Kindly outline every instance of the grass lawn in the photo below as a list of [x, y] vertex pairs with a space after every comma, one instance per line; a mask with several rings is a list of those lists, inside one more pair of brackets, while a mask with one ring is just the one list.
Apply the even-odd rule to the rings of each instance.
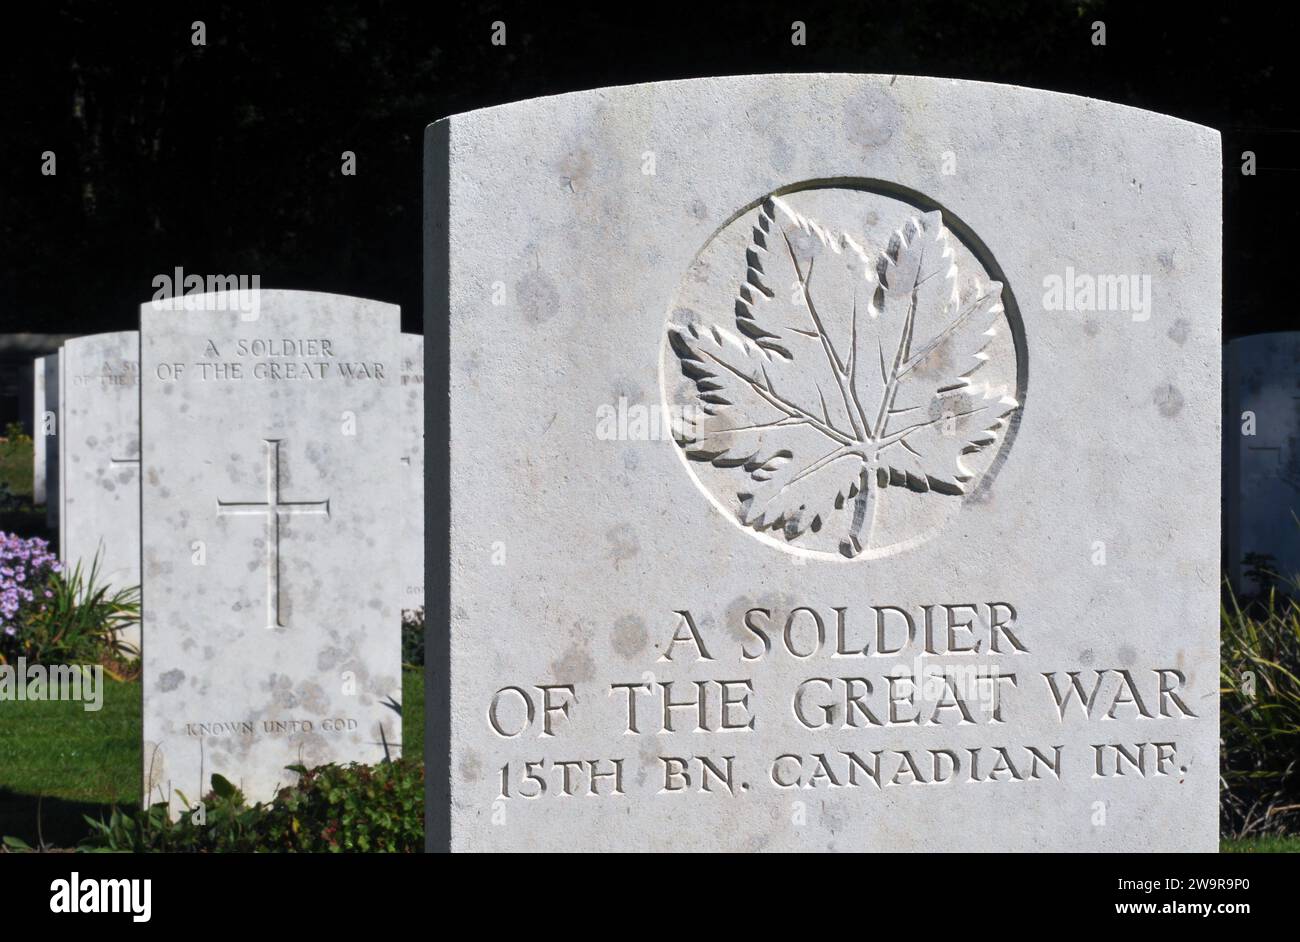
[[403, 670], [402, 720], [403, 724], [403, 754], [423, 760], [425, 717], [424, 670], [422, 666]]
[[[141, 699], [139, 683], [122, 683], [106, 678], [102, 711], [85, 713], [82, 703], [0, 701], [0, 835], [18, 836], [34, 847], [40, 839], [56, 846], [72, 846], [87, 833], [82, 815], [105, 816], [114, 804], [133, 807], [139, 800], [141, 777]], [[403, 671], [403, 752], [410, 756], [423, 755], [424, 712], [423, 668]]]
[[[0, 442], [0, 486], [6, 486], [12, 495], [31, 501], [33, 490], [33, 447], [31, 442], [12, 442], [5, 440]], [[44, 509], [5, 510], [0, 507], [0, 531], [15, 532], [24, 537], [37, 536], [49, 539]]]
[[0, 441], [0, 485], [7, 485], [10, 492], [16, 496], [22, 496], [30, 500], [33, 493], [33, 446], [30, 441], [22, 442]]
[[1237, 840], [1227, 839], [1221, 840], [1220, 849], [1222, 853], [1300, 853], [1300, 835], [1290, 837], [1268, 837], [1250, 838]]
[[34, 846], [42, 835], [47, 842], [66, 846], [74, 843], [86, 834], [82, 814], [97, 816], [116, 802], [125, 804], [140, 793], [140, 684], [121, 683], [104, 678], [103, 710], [85, 713], [82, 703], [61, 701], [39, 702], [0, 701], [0, 835], [16, 835]]

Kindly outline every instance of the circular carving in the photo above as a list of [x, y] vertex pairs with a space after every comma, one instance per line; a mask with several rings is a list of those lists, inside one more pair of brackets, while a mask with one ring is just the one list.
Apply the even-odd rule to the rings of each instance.
[[925, 211], [894, 195], [844, 186], [816, 186], [765, 198], [720, 229], [697, 255], [676, 293], [661, 358], [661, 379], [678, 449], [691, 475], [719, 509], [753, 536], [793, 553], [841, 559], [878, 558], [933, 537], [991, 473], [1017, 415], [1022, 366], [1006, 308], [1010, 294], [968, 245], [951, 232], [940, 209]]

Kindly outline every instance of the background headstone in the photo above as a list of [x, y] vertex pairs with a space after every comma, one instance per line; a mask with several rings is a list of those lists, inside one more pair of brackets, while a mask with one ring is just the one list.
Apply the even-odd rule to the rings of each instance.
[[[733, 77], [600, 89], [458, 115], [430, 127], [426, 147], [426, 338], [450, 325], [450, 634], [430, 619], [429, 842], [459, 850], [1215, 850], [1218, 830], [1218, 665], [1220, 425], [1220, 146], [1217, 132], [1169, 117], [1093, 100], [1008, 86], [900, 76], [786, 75]], [[446, 571], [430, 492], [428, 582]], [[440, 428], [438, 396], [427, 397], [428, 428]]]
[[226, 310], [218, 294], [178, 299], [176, 311], [143, 305], [141, 319], [145, 783], [148, 801], [174, 800], [178, 788], [193, 801], [219, 772], [253, 799], [265, 799], [294, 778], [284, 767], [350, 761], [375, 762], [401, 754], [400, 569], [392, 525], [402, 511], [399, 375], [399, 310], [393, 306], [351, 297], [295, 291], [260, 291], [249, 311]]
[[46, 521], [52, 535], [59, 534], [57, 545], [61, 550], [61, 486], [62, 464], [60, 443], [62, 434], [61, 394], [62, 389], [62, 349], [43, 358], [45, 369], [45, 393], [46, 411], [52, 415], [54, 420], [49, 434], [45, 435], [46, 501]]
[[[140, 433], [139, 334], [136, 330], [84, 336], [67, 341], [62, 348], [64, 377], [62, 459], [65, 468], [62, 497], [63, 521], [60, 557], [71, 572], [79, 565], [84, 579], [89, 580], [92, 567], [97, 567], [95, 586], [105, 586], [110, 594], [140, 584], [140, 522], [139, 449]], [[121, 639], [139, 650], [139, 625], [134, 625]]]
[[401, 334], [402, 360], [401, 383], [403, 454], [401, 460], [405, 483], [403, 509], [400, 519], [402, 554], [403, 589], [402, 606], [404, 610], [424, 609], [424, 540], [425, 536], [424, 519], [424, 339], [421, 335]]
[[33, 398], [32, 421], [33, 455], [33, 504], [38, 506], [46, 503], [46, 436], [44, 431], [46, 406], [45, 389], [45, 368], [44, 357], [38, 357], [33, 362]]
[[[1262, 583], [1246, 575], [1254, 568], [1275, 576], [1282, 589], [1294, 592], [1300, 580], [1300, 333], [1267, 333], [1238, 338], [1227, 344], [1225, 352], [1228, 407], [1225, 428], [1226, 465], [1224, 527], [1226, 563], [1233, 589], [1240, 594], [1260, 591]], [[1248, 562], [1247, 555], [1262, 557]]]

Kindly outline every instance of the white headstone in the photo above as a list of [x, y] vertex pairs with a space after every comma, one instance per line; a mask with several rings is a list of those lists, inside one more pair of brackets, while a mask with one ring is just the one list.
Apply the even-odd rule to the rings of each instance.
[[1253, 569], [1293, 591], [1300, 582], [1300, 333], [1266, 333], [1234, 339], [1226, 347], [1226, 382], [1228, 407], [1225, 431], [1226, 468], [1224, 525], [1226, 562], [1233, 589], [1240, 594], [1258, 591], [1262, 584], [1248, 575]]
[[778, 75], [732, 77], [602, 89], [461, 114], [431, 126], [426, 143], [427, 337], [450, 323], [450, 634], [431, 620], [430, 843], [460, 850], [1214, 850], [1217, 842], [1220, 405], [1220, 146], [1217, 132], [1160, 114], [1027, 88], [902, 76]]
[[45, 504], [47, 495], [46, 468], [46, 447], [45, 420], [46, 412], [45, 377], [46, 370], [44, 357], [37, 357], [33, 362], [33, 408], [32, 427], [33, 449], [33, 505], [40, 506]]
[[306, 292], [264, 290], [254, 294], [249, 310], [227, 310], [220, 294], [178, 299], [184, 310], [141, 309], [145, 782], [148, 801], [173, 800], [177, 788], [192, 800], [207, 792], [212, 773], [222, 774], [252, 799], [266, 799], [295, 778], [286, 765], [378, 760], [401, 753], [400, 565], [391, 523], [401, 512], [400, 384], [399, 309], [360, 298]]
[[424, 540], [425, 536], [424, 517], [424, 340], [422, 335], [402, 334], [402, 366], [401, 377], [403, 454], [401, 459], [405, 484], [402, 514], [400, 518], [403, 585], [402, 609], [412, 611], [424, 608]]
[[45, 439], [46, 495], [46, 522], [50, 530], [59, 533], [58, 548], [62, 549], [61, 514], [61, 504], [62, 450], [60, 446], [62, 431], [61, 395], [62, 389], [62, 349], [56, 353], [42, 358], [45, 366], [45, 393], [46, 411], [51, 420]]
[[[62, 348], [64, 377], [62, 461], [65, 467], [62, 498], [63, 534], [60, 557], [69, 570], [79, 566], [84, 579], [89, 580], [92, 568], [96, 570], [95, 588], [106, 587], [110, 594], [140, 584], [140, 438], [139, 333], [133, 330], [84, 336], [68, 340]], [[136, 624], [121, 639], [138, 650], [140, 628]]]

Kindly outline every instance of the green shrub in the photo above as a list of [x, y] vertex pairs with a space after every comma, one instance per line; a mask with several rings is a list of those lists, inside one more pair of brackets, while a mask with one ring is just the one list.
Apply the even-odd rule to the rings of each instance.
[[294, 785], [283, 788], [272, 802], [247, 804], [243, 795], [226, 779], [213, 775], [212, 790], [199, 805], [191, 805], [183, 795], [179, 796], [185, 809], [175, 821], [170, 818], [164, 802], [136, 812], [114, 811], [107, 820], [86, 819], [93, 832], [78, 846], [81, 851], [175, 852], [419, 852], [423, 850], [424, 777], [422, 763], [403, 759], [376, 765], [327, 765], [311, 769], [291, 767], [300, 777]]
[[186, 809], [175, 821], [169, 815], [166, 803], [157, 803], [146, 809], [124, 811], [114, 808], [107, 820], [85, 819], [90, 828], [90, 835], [79, 844], [78, 849], [89, 852], [238, 852], [256, 850], [256, 827], [264, 812], [262, 804], [247, 805], [242, 794], [222, 776], [213, 775], [212, 790], [202, 801], [202, 812], [181, 795], [181, 800]]
[[266, 849], [317, 852], [422, 852], [424, 837], [424, 776], [421, 762], [401, 759], [373, 766], [351, 764], [346, 766], [326, 765], [309, 771], [299, 768], [301, 778], [295, 786], [281, 790], [268, 813], [262, 835]]
[[424, 607], [412, 610], [403, 610], [401, 638], [402, 650], [401, 656], [403, 664], [415, 666], [424, 666], [425, 634]]
[[1222, 609], [1221, 663], [1221, 813], [1223, 834], [1238, 837], [1300, 832], [1300, 602], [1269, 587], [1263, 595], [1242, 603], [1229, 592]]
[[71, 572], [65, 569], [51, 576], [46, 586], [51, 594], [27, 614], [14, 640], [16, 652], [32, 663], [99, 663], [116, 676], [129, 676], [136, 669], [130, 662], [139, 656], [139, 651], [122, 640], [121, 632], [140, 619], [140, 587], [123, 588], [111, 593], [108, 586], [100, 582], [97, 556], [86, 574], [79, 563]]

